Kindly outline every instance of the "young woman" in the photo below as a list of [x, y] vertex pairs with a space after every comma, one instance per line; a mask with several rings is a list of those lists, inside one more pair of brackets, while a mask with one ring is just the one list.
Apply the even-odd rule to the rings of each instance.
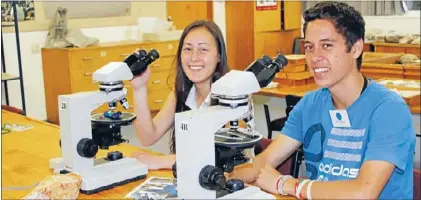
[[148, 103], [147, 83], [150, 75], [150, 69], [148, 69], [141, 75], [133, 78], [131, 82], [134, 88], [135, 110], [137, 118], [134, 124], [136, 128], [136, 134], [142, 145], [149, 146], [154, 144], [168, 132], [172, 132], [170, 144], [171, 154], [169, 155], [158, 156], [152, 155], [142, 151], [133, 154], [138, 160], [148, 165], [150, 169], [170, 169], [175, 162], [175, 146], [174, 117], [176, 112], [180, 112], [202, 108], [210, 105], [211, 84], [228, 72], [226, 49], [223, 36], [218, 26], [214, 23], [209, 21], [200, 20], [194, 22], [187, 26], [181, 36], [177, 52], [176, 63], [176, 69], [175, 88], [169, 94], [165, 103], [162, 108], [156, 116], [152, 119]]

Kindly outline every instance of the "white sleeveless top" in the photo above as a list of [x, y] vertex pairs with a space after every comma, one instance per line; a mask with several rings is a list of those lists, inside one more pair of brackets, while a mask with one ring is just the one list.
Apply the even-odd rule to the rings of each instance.
[[210, 92], [208, 95], [202, 103], [199, 108], [197, 107], [196, 98], [196, 89], [194, 85], [193, 85], [189, 93], [185, 103], [191, 110], [195, 110], [197, 109], [209, 107], [210, 103], [211, 103], [210, 98]]

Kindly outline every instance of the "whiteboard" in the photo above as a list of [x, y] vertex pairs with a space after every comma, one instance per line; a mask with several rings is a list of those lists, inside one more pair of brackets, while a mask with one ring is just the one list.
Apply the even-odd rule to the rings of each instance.
[[106, 1], [100, 2], [99, 1], [93, 2], [83, 2], [75, 1], [71, 2], [53, 1], [44, 1], [44, 10], [46, 19], [52, 19], [58, 7], [67, 8], [68, 19], [83, 18], [96, 18], [107, 17], [126, 16], [130, 16], [131, 2], [129, 1], [125, 2], [121, 1], [115, 2], [110, 2]]

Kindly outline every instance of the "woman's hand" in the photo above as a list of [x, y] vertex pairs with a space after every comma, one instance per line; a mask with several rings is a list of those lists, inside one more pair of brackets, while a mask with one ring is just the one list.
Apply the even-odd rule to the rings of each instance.
[[274, 194], [278, 194], [277, 187], [277, 182], [281, 174], [275, 169], [271, 166], [270, 165], [266, 165], [265, 167], [260, 170], [257, 178], [255, 182], [255, 185], [261, 188], [266, 191]]
[[[132, 78], [131, 83], [133, 87], [133, 89], [137, 90], [138, 89], [146, 86], [148, 82], [151, 72], [149, 68], [149, 66], [143, 73], [137, 76], [133, 77], [133, 80]], [[140, 55], [139, 54], [140, 49], [138, 48], [132, 54]]]
[[132, 154], [132, 157], [136, 158], [138, 161], [147, 165], [149, 170], [167, 169], [171, 169], [172, 166], [168, 166], [169, 164], [167, 163], [174, 163], [174, 161], [169, 160], [172, 158], [167, 155], [153, 155], [144, 151], [141, 150]]
[[137, 90], [143, 87], [146, 88], [151, 72], [150, 68], [148, 67], [143, 73], [137, 76], [133, 77], [132, 81], [131, 79], [131, 83], [132, 85], [134, 90]]

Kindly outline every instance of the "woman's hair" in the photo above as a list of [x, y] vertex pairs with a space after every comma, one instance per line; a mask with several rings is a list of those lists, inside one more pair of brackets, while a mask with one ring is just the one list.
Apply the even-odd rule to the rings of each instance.
[[[216, 42], [220, 59], [220, 61], [218, 62], [212, 77], [212, 83], [214, 82], [224, 75], [229, 71], [227, 60], [226, 47], [222, 33], [219, 27], [215, 23], [211, 21], [201, 20], [197, 20], [187, 26], [184, 30], [180, 38], [176, 56], [176, 65], [175, 88], [174, 88], [176, 99], [176, 113], [182, 112], [191, 109], [185, 105], [187, 97], [193, 85], [193, 82], [189, 80], [182, 68], [181, 57], [182, 50], [185, 39], [189, 32], [195, 29], [200, 28], [204, 28], [208, 30], [212, 35]], [[170, 149], [171, 153], [176, 153], [175, 140], [175, 127], [171, 135], [170, 145]]]

